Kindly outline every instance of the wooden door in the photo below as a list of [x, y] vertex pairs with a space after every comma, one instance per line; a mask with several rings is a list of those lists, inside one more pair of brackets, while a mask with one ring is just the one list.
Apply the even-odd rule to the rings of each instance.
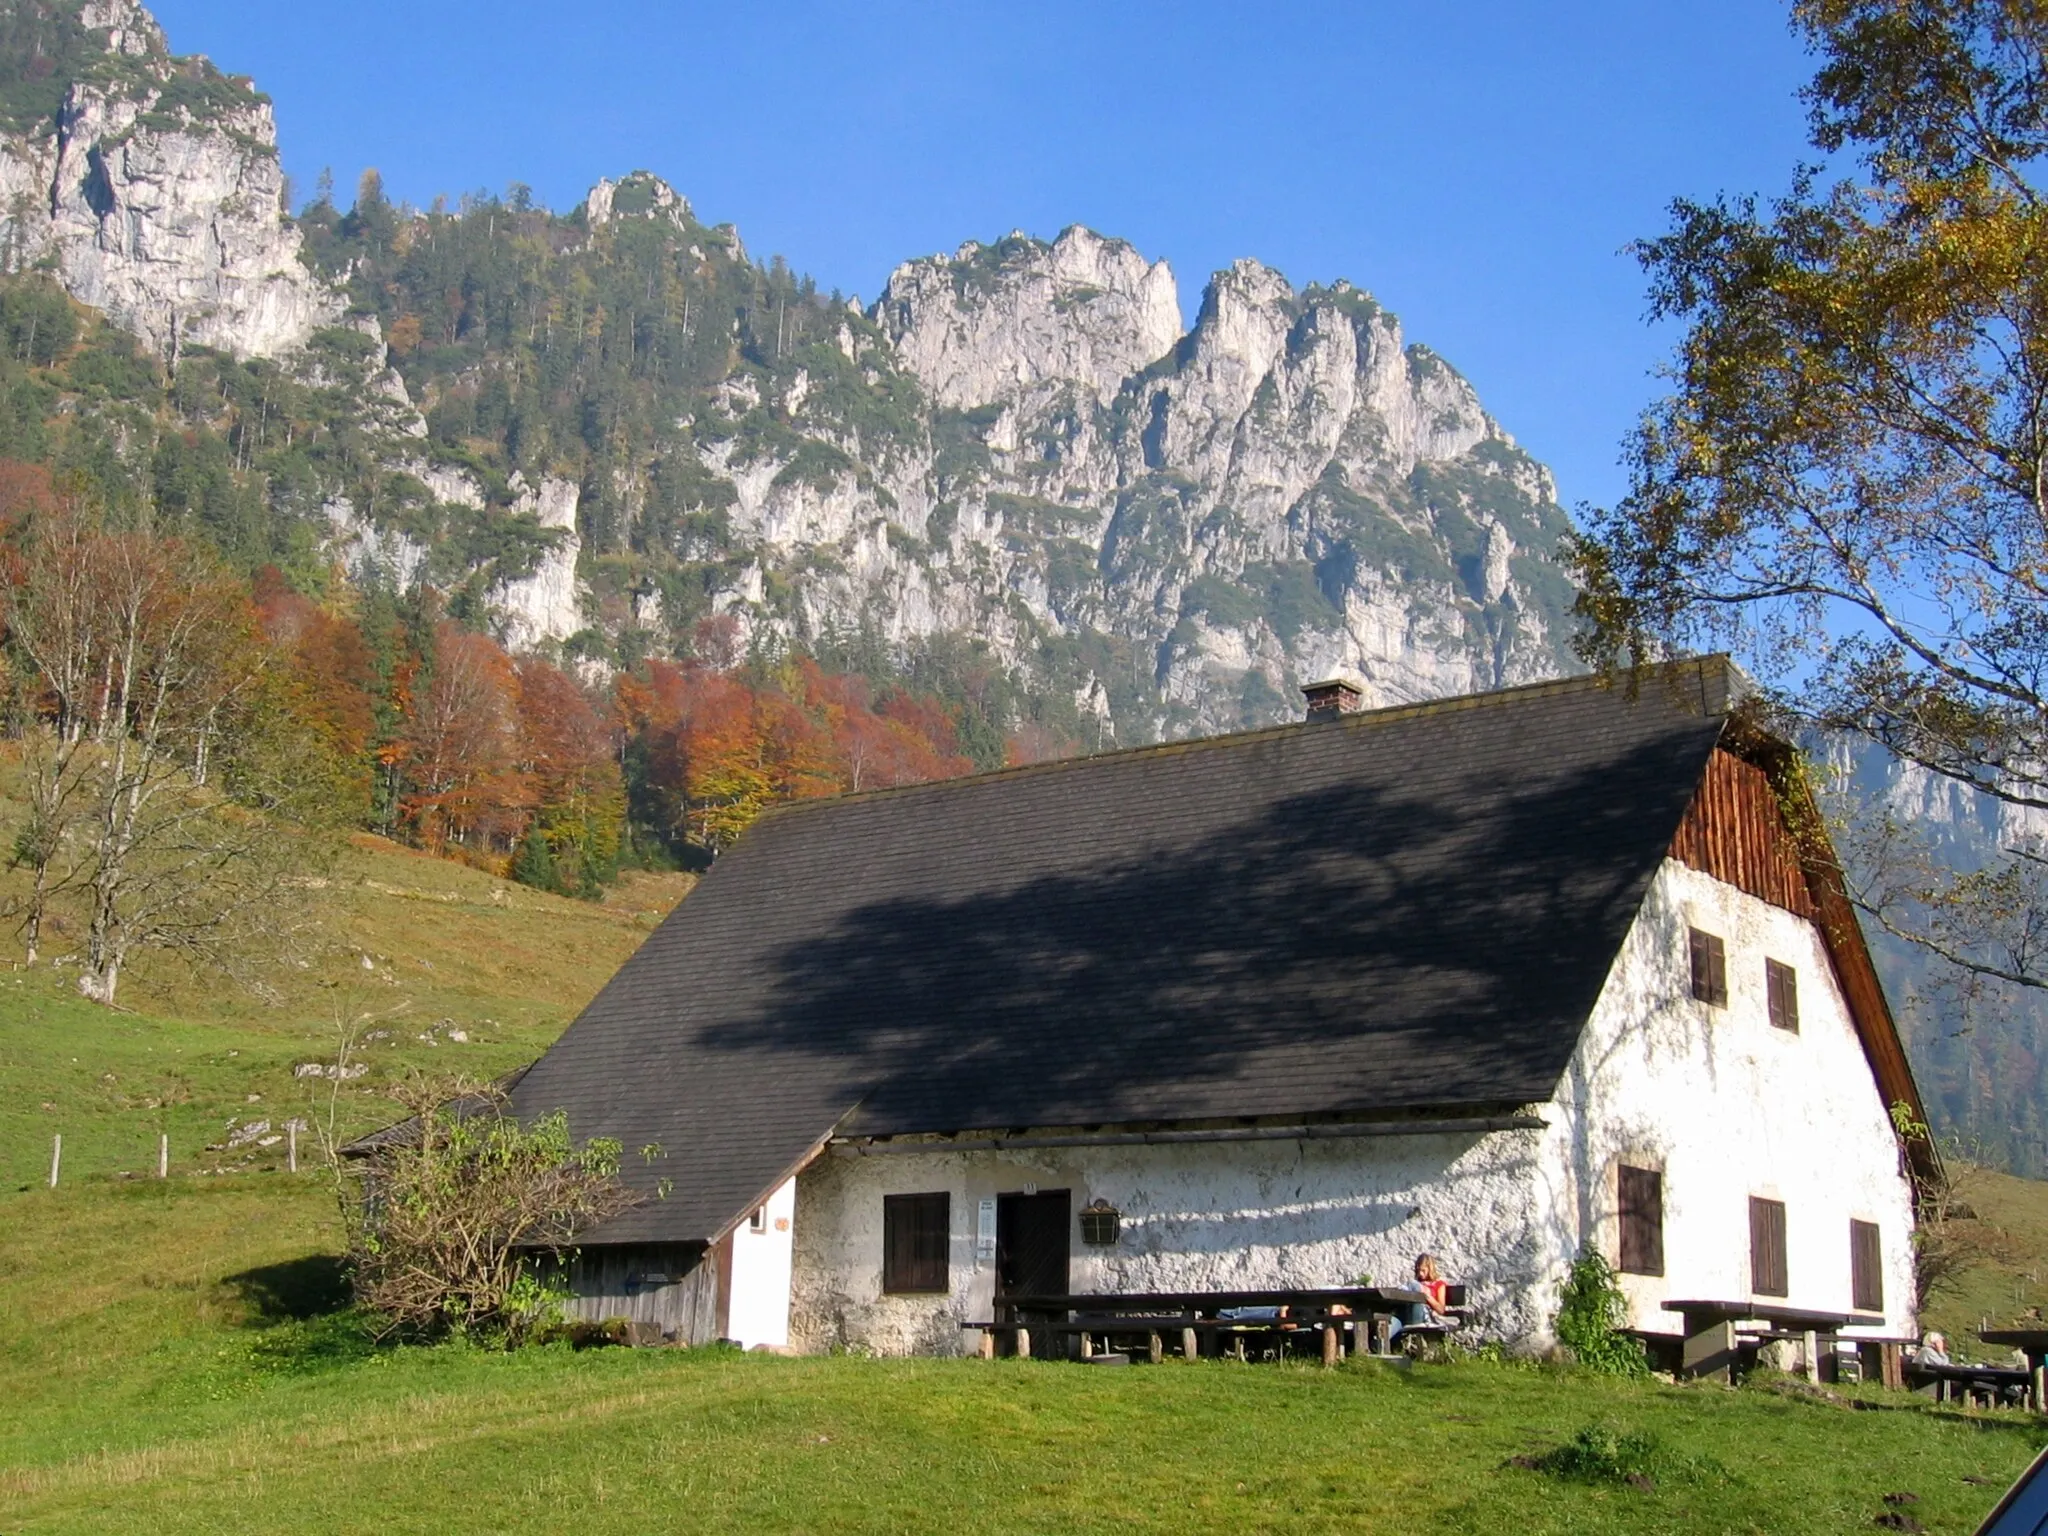
[[1060, 1190], [1033, 1194], [1013, 1193], [998, 1196], [996, 1297], [1011, 1295], [1063, 1295], [1068, 1292], [1071, 1218], [1070, 1191]]

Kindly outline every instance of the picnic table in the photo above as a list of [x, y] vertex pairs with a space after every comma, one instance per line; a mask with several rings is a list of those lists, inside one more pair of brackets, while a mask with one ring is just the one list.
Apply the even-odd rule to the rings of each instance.
[[2027, 1368], [2009, 1365], [1960, 1362], [1935, 1364], [1913, 1361], [1905, 1367], [1906, 1384], [1915, 1388], [1933, 1387], [1937, 1401], [1951, 1401], [1959, 1395], [1967, 1402], [1981, 1392], [1988, 1406], [1994, 1406], [2010, 1394], [2029, 1391], [2031, 1373]]
[[2027, 1359], [2028, 1404], [2035, 1412], [2048, 1412], [2048, 1368], [2048, 1334], [2048, 1327], [2038, 1328], [1997, 1328], [1979, 1330], [1978, 1337], [1982, 1342], [2020, 1350]]
[[[983, 1331], [983, 1354], [993, 1354], [997, 1336], [1011, 1336], [1019, 1354], [1031, 1354], [1034, 1335], [1071, 1341], [1081, 1360], [1119, 1358], [1113, 1347], [1117, 1338], [1142, 1339], [1147, 1356], [1155, 1362], [1163, 1358], [1167, 1339], [1177, 1334], [1182, 1357], [1193, 1360], [1205, 1351], [1218, 1355], [1233, 1345], [1242, 1357], [1248, 1338], [1268, 1339], [1283, 1350], [1289, 1337], [1319, 1332], [1323, 1360], [1332, 1365], [1343, 1355], [1346, 1334], [1353, 1336], [1353, 1348], [1384, 1349], [1394, 1314], [1426, 1300], [1420, 1291], [1394, 1287], [1355, 1286], [1351, 1287], [1201, 1291], [1039, 1294], [1015, 1293], [996, 1297], [996, 1318], [963, 1323], [961, 1327]], [[1110, 1348], [1103, 1356], [1094, 1351], [1097, 1336]], [[1455, 1302], [1462, 1304], [1463, 1287], [1452, 1287]]]
[[[1738, 1362], [1744, 1341], [1763, 1342], [1769, 1337], [1796, 1337], [1804, 1342], [1808, 1373], [1817, 1376], [1821, 1340], [1830, 1344], [1848, 1327], [1880, 1327], [1886, 1321], [1881, 1314], [1825, 1311], [1792, 1307], [1755, 1297], [1741, 1300], [1686, 1299], [1664, 1301], [1661, 1308], [1683, 1316], [1684, 1341], [1681, 1359], [1681, 1375], [1727, 1379]], [[1770, 1336], [1738, 1332], [1738, 1323], [1759, 1323], [1773, 1332]]]

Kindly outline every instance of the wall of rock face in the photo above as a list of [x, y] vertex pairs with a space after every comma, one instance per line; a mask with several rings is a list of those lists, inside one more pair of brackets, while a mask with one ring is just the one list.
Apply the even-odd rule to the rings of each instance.
[[[201, 61], [173, 59], [154, 20], [132, 0], [90, 0], [79, 13], [86, 26], [102, 32], [113, 68], [102, 78], [73, 82], [53, 125], [0, 146], [0, 243], [16, 266], [52, 257], [66, 289], [168, 357], [184, 344], [211, 346], [242, 356], [277, 356], [303, 343], [315, 327], [339, 317], [341, 304], [301, 261], [301, 239], [286, 217], [272, 108], [248, 83], [231, 81]], [[208, 87], [195, 110], [189, 83], [196, 78]]]

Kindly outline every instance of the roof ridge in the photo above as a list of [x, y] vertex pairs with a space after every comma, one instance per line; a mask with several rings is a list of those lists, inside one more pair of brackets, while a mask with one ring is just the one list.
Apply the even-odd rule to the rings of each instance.
[[[1741, 674], [1726, 653], [1720, 653], [1550, 679], [1492, 690], [1382, 706], [1341, 715], [1333, 720], [1300, 720], [1244, 731], [1177, 739], [994, 769], [974, 774], [781, 802], [764, 809], [756, 823], [831, 806], [949, 790], [1034, 775], [1076, 770], [1097, 765], [1230, 747], [1336, 728], [1354, 730], [1390, 722], [1522, 702], [1533, 699], [1623, 686], [1637, 692], [1651, 679], [1681, 680], [1687, 672], [1698, 673], [1701, 714], [1727, 713], [1732, 706]], [[1710, 702], [1710, 691], [1719, 684], [1719, 702]]]

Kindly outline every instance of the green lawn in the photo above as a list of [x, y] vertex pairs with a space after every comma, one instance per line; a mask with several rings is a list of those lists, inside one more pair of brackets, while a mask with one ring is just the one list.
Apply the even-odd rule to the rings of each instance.
[[[331, 1053], [335, 1010], [388, 1014], [338, 1104], [347, 1130], [389, 1116], [382, 1088], [414, 1069], [495, 1073], [536, 1053], [644, 935], [681, 883], [643, 880], [603, 907], [560, 901], [388, 848], [359, 847], [337, 872], [309, 967], [280, 969], [255, 996], [144, 968], [121, 1014], [77, 1001], [61, 973], [0, 970], [0, 1532], [663, 1532], [718, 1530], [885, 1532], [1259, 1531], [1772, 1532], [1871, 1529], [1889, 1491], [1917, 1496], [1897, 1509], [1929, 1531], [1967, 1532], [2048, 1434], [2017, 1413], [1964, 1413], [1870, 1391], [1859, 1404], [1767, 1389], [1635, 1384], [1479, 1361], [1412, 1368], [1204, 1364], [1102, 1369], [1038, 1362], [787, 1359], [715, 1351], [377, 1349], [339, 1312], [336, 1196], [323, 1173], [282, 1171], [282, 1145], [225, 1148], [230, 1123], [321, 1114], [327, 1091], [291, 1068]], [[2043, 1186], [1994, 1180], [1980, 1210], [2002, 1249], [1961, 1306], [2010, 1292], [2038, 1262]], [[1570, 1480], [1521, 1464], [1592, 1428], [1654, 1438], [1649, 1485]], [[68, 1151], [62, 1185], [45, 1188], [49, 1134], [62, 1130]], [[172, 1134], [174, 1178], [151, 1178], [158, 1131]]]

